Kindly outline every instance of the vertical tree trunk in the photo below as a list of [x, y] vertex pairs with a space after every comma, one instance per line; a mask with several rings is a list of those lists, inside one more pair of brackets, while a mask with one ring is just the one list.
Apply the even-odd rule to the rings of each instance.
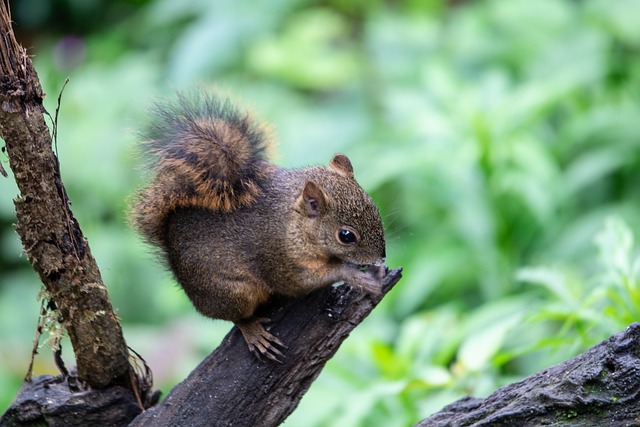
[[21, 239], [25, 253], [44, 284], [51, 302], [58, 310], [72, 343], [76, 358], [79, 379], [90, 386], [99, 388], [118, 382], [128, 384], [129, 365], [127, 347], [94, 258], [76, 220], [69, 207], [69, 200], [61, 180], [58, 161], [52, 149], [51, 137], [44, 120], [43, 94], [36, 72], [24, 48], [18, 45], [13, 33], [8, 7], [4, 0], [0, 4], [0, 32], [2, 36], [0, 51], [0, 136], [5, 140], [10, 166], [21, 194], [15, 201], [17, 220], [16, 229]]

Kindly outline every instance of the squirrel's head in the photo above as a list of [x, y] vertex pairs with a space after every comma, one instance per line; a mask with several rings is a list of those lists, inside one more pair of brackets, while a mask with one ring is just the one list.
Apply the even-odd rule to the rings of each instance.
[[383, 265], [386, 258], [384, 232], [379, 212], [373, 201], [356, 182], [350, 160], [344, 154], [337, 154], [330, 162], [328, 168], [316, 168], [304, 185], [296, 202], [296, 210], [303, 218], [304, 223], [303, 230], [307, 240], [311, 240], [319, 256], [328, 258], [333, 261], [353, 264], [354, 266]]

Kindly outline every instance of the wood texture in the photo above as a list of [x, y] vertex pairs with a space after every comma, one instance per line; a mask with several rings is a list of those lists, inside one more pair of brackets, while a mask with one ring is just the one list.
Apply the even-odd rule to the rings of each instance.
[[14, 37], [7, 5], [1, 0], [0, 8], [0, 134], [5, 142], [10, 165], [20, 192], [15, 202], [17, 221], [16, 229], [21, 239], [24, 251], [33, 267], [39, 275], [62, 318], [71, 340], [76, 358], [79, 378], [92, 387], [103, 387], [118, 382], [127, 383], [129, 368], [127, 347], [94, 258], [76, 220], [69, 207], [70, 202], [61, 180], [58, 161], [52, 149], [52, 140], [44, 119], [43, 94], [36, 72], [24, 48], [20, 47]]
[[288, 347], [284, 350], [285, 358], [279, 363], [268, 360], [259, 360], [249, 352], [239, 330], [234, 328], [217, 349], [210, 355], [181, 383], [176, 386], [159, 405], [138, 416], [131, 426], [174, 426], [178, 425], [201, 426], [277, 426], [295, 409], [304, 394], [323, 368], [352, 330], [366, 317], [382, 298], [401, 278], [401, 268], [389, 272], [384, 281], [384, 291], [379, 295], [370, 295], [346, 285], [321, 289], [302, 298], [288, 301], [275, 301], [262, 309], [261, 315], [272, 319], [270, 332], [280, 338]]
[[124, 387], [115, 386], [104, 389], [86, 390], [80, 391], [72, 378], [55, 377], [48, 375], [41, 375], [24, 384], [11, 406], [0, 419], [0, 426], [6, 427], [13, 426], [33, 426], [37, 425], [73, 427], [90, 426], [126, 426], [141, 411], [132, 392]]
[[[215, 351], [211, 354], [181, 383], [175, 386], [161, 403], [134, 418], [139, 412], [133, 394], [120, 387], [111, 387], [99, 390], [77, 390], [77, 384], [68, 378], [39, 377], [32, 382], [24, 385], [15, 401], [0, 420], [2, 426], [29, 426], [38, 423], [61, 425], [84, 418], [93, 421], [86, 425], [136, 426], [275, 426], [280, 424], [296, 407], [304, 394], [350, 332], [369, 314], [382, 298], [401, 279], [401, 269], [395, 269], [386, 276], [383, 293], [373, 296], [346, 285], [322, 289], [296, 300], [277, 300], [262, 308], [261, 314], [272, 319], [270, 331], [279, 337], [289, 347], [284, 350], [285, 356], [280, 364], [267, 359], [259, 360], [249, 351], [239, 330], [234, 327]], [[159, 395], [150, 395], [144, 406], [151, 405], [157, 401]]]
[[437, 413], [419, 423], [414, 427], [515, 426], [519, 427], [538, 426], [604, 426], [619, 427], [640, 425], [640, 324], [634, 323], [621, 332], [595, 346], [585, 353], [558, 365], [544, 370], [522, 380], [499, 389], [485, 399], [467, 397], [450, 404]]

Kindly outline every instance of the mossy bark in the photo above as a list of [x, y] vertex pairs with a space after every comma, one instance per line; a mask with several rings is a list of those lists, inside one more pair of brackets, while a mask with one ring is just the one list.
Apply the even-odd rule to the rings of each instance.
[[585, 353], [567, 361], [539, 372], [520, 381], [501, 388], [484, 399], [467, 397], [450, 404], [437, 413], [419, 423], [414, 427], [513, 426], [521, 427], [536, 426], [640, 426], [640, 324], [634, 323], [621, 332], [595, 346]]
[[43, 94], [36, 72], [25, 50], [15, 41], [6, 4], [2, 0], [0, 8], [0, 31], [2, 35], [0, 50], [0, 136], [4, 139], [9, 160], [20, 194], [15, 200], [17, 220], [16, 229], [22, 241], [24, 251], [58, 309], [71, 340], [76, 358], [78, 375], [81, 381], [98, 388], [126, 380], [129, 372], [128, 352], [119, 323], [113, 310], [98, 268], [80, 228], [69, 207], [70, 203], [60, 176], [58, 160], [52, 149], [52, 140], [44, 119]]

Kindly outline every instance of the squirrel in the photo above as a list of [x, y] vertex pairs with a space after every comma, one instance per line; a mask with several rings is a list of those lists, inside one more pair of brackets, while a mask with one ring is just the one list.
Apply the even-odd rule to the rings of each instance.
[[285, 345], [263, 327], [270, 320], [255, 316], [256, 309], [274, 295], [297, 297], [324, 286], [344, 282], [370, 293], [379, 293], [386, 273], [384, 232], [379, 212], [373, 201], [355, 180], [352, 164], [345, 154], [336, 154], [326, 167], [316, 166], [297, 169], [282, 168], [266, 160], [265, 152], [269, 144], [268, 133], [247, 114], [239, 111], [231, 101], [214, 93], [180, 94], [174, 99], [155, 105], [152, 122], [141, 145], [150, 159], [151, 181], [135, 195], [130, 215], [132, 224], [147, 242], [155, 246], [196, 309], [206, 317], [231, 321], [239, 328], [251, 353], [277, 361]]

